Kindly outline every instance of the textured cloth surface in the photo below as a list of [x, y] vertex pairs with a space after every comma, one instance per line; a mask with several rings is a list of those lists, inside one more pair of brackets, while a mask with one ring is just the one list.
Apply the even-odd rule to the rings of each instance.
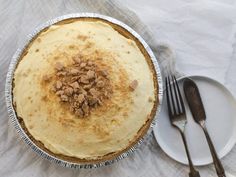
[[[0, 7], [0, 98], [0, 173], [1, 177], [21, 177], [31, 176], [40, 177], [45, 176], [56, 177], [83, 176], [88, 177], [99, 176], [97, 177], [108, 176], [116, 177], [123, 176], [145, 176], [150, 177], [154, 176], [169, 177], [188, 176], [188, 167], [180, 164], [169, 158], [160, 148], [152, 135], [148, 138], [134, 154], [110, 166], [92, 170], [88, 169], [77, 170], [60, 167], [43, 159], [38, 156], [21, 140], [11, 124], [8, 117], [5, 102], [4, 92], [5, 78], [10, 60], [17, 48], [21, 46], [26, 40], [27, 35], [32, 32], [35, 28], [46, 21], [55, 17], [70, 13], [87, 12], [94, 12], [111, 16], [122, 21], [131, 27], [141, 35], [152, 48], [160, 63], [164, 73], [169, 70], [173, 71], [175, 67], [174, 62], [176, 62], [179, 73], [204, 75], [212, 77], [226, 85], [235, 96], [236, 94], [236, 53], [235, 38], [236, 30], [235, 26], [236, 18], [236, 6], [235, 2], [230, 0], [224, 1], [198, 1], [180, 0], [176, 1], [164, 0], [151, 0], [147, 2], [143, 0], [129, 1], [127, 0], [118, 2], [101, 0], [102, 1], [92, 1], [64, 0], [52, 1], [44, 0], [40, 1], [32, 0], [27, 1], [19, 0], [6, 1], [0, 0]], [[236, 176], [236, 146], [222, 161], [229, 176]], [[209, 177], [216, 176], [213, 165], [199, 167], [202, 176]], [[173, 54], [166, 45], [162, 45], [162, 42], [169, 44], [177, 53]], [[154, 32], [150, 32], [146, 25]]]

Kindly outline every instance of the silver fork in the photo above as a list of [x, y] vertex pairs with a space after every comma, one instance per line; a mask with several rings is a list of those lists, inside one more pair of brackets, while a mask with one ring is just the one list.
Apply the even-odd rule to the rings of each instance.
[[200, 177], [200, 175], [198, 171], [195, 168], [192, 162], [190, 154], [188, 148], [186, 140], [184, 133], [186, 124], [187, 123], [185, 109], [183, 101], [178, 84], [176, 80], [175, 76], [170, 76], [166, 77], [166, 96], [167, 100], [168, 112], [171, 124], [176, 128], [178, 129], [181, 135], [185, 148], [189, 164], [190, 171], [189, 173], [189, 177]]

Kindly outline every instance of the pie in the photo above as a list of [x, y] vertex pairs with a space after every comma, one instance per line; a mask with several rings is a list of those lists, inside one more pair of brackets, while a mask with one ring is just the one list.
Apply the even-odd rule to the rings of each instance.
[[18, 64], [14, 73], [13, 86], [13, 103], [17, 116], [22, 127], [26, 133], [36, 145], [48, 153], [58, 158], [72, 162], [85, 163], [99, 162], [115, 158], [129, 149], [141, 139], [147, 131], [155, 115], [159, 101], [157, 96], [158, 88], [156, 73], [149, 55], [141, 43], [130, 33], [125, 29], [108, 21], [96, 18], [77, 18], [60, 21], [41, 31], [28, 45], [22, 54]]

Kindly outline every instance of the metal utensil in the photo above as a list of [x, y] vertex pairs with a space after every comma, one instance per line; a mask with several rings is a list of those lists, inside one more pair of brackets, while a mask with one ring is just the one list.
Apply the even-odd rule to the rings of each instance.
[[206, 116], [204, 108], [200, 95], [198, 88], [194, 81], [188, 78], [186, 78], [183, 84], [185, 96], [194, 119], [196, 123], [198, 123], [202, 128], [205, 134], [210, 150], [213, 160], [214, 165], [218, 176], [221, 177], [225, 177], [225, 174], [224, 169], [218, 157], [215, 149], [207, 130], [205, 122], [206, 118]]
[[189, 177], [200, 177], [200, 176], [199, 172], [195, 169], [193, 164], [191, 158], [188, 148], [186, 140], [184, 133], [185, 127], [187, 122], [186, 117], [184, 104], [182, 98], [177, 81], [176, 80], [175, 76], [169, 76], [171, 77], [166, 77], [166, 92], [167, 100], [168, 112], [171, 123], [174, 127], [178, 129], [181, 134], [185, 148], [189, 164], [190, 171], [189, 173]]

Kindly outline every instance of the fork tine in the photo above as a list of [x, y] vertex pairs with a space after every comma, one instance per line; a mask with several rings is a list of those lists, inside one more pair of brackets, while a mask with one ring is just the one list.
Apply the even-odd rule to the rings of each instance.
[[182, 97], [180, 91], [177, 81], [175, 76], [173, 76], [174, 80], [174, 81], [176, 84], [178, 93], [181, 106], [182, 112], [185, 113], [185, 109]]
[[178, 83], [177, 83], [175, 78], [172, 74], [171, 78], [172, 77], [173, 84], [175, 95], [177, 107], [176, 110], [177, 108], [177, 114], [180, 114], [182, 109], [179, 107], [181, 107], [180, 103], [181, 105], [180, 100], [180, 96], [181, 96], [179, 92], [177, 91]]
[[168, 82], [169, 82], [168, 79], [170, 78], [166, 77], [165, 79], [166, 83], [166, 94], [167, 104], [169, 117], [172, 117], [172, 112], [171, 110], [170, 101], [169, 89]]
[[176, 115], [176, 108], [173, 94], [173, 88], [171, 87], [173, 87], [170, 81], [170, 77], [168, 76], [169, 83], [168, 83], [170, 90], [170, 95], [173, 109], [174, 115]]

